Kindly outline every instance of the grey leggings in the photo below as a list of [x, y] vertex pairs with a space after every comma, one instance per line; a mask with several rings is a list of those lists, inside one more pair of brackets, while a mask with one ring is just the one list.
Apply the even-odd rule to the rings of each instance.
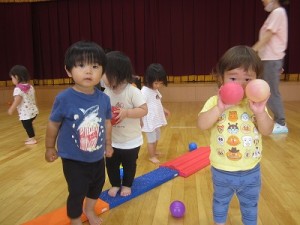
[[271, 95], [268, 101], [268, 106], [273, 113], [275, 122], [281, 125], [285, 125], [285, 116], [283, 104], [280, 92], [279, 91], [280, 76], [283, 64], [283, 60], [264, 60], [263, 63], [264, 68], [263, 75], [263, 79], [269, 84], [271, 92]]

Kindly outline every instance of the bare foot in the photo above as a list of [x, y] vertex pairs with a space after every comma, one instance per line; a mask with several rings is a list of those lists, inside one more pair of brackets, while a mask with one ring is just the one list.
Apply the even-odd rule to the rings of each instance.
[[126, 196], [132, 195], [131, 194], [131, 188], [130, 187], [122, 186], [121, 192], [120, 195], [125, 197]]
[[75, 219], [71, 219], [70, 222], [71, 225], [82, 225], [82, 222], [80, 217], [79, 217]]
[[88, 213], [84, 212], [86, 216], [88, 219], [90, 225], [98, 225], [102, 224], [103, 220], [94, 213], [96, 212], [90, 212]]
[[120, 187], [114, 187], [110, 188], [110, 190], [108, 191], [108, 195], [112, 197], [114, 197], [118, 194], [117, 193], [120, 189]]
[[157, 164], [161, 162], [155, 157], [150, 157], [149, 159], [152, 163]]
[[34, 139], [36, 138], [30, 138], [24, 143], [27, 145], [32, 145], [37, 143], [38, 142]]

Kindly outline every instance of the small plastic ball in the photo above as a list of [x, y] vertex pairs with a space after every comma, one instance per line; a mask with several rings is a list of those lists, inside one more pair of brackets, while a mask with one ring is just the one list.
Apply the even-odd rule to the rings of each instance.
[[234, 82], [228, 82], [230, 83], [226, 83], [220, 88], [219, 93], [221, 99], [224, 104], [229, 105], [235, 105], [237, 104], [243, 99], [244, 93], [243, 87], [239, 84]]
[[117, 119], [116, 118], [118, 115], [118, 113], [114, 112], [120, 108], [113, 106], [112, 107], [111, 109], [112, 113], [111, 124], [113, 125], [117, 124]]
[[173, 201], [170, 206], [169, 208], [170, 210], [171, 215], [176, 218], [180, 218], [184, 216], [185, 212], [185, 206], [183, 202], [179, 201]]
[[256, 102], [261, 102], [267, 99], [270, 94], [270, 88], [267, 82], [261, 79], [256, 79], [251, 81], [247, 84], [247, 85], [245, 89], [246, 95], [251, 101]]
[[197, 144], [193, 142], [192, 141], [189, 145], [189, 150], [192, 151], [196, 149], [197, 149]]

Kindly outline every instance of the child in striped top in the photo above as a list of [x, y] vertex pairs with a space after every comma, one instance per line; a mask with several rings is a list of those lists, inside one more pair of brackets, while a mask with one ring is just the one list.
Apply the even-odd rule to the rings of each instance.
[[161, 131], [160, 132], [160, 127], [167, 125], [166, 116], [170, 116], [170, 111], [163, 107], [161, 100], [162, 96], [159, 91], [159, 88], [163, 85], [167, 86], [167, 76], [165, 71], [162, 65], [153, 63], [153, 64], [149, 65], [147, 69], [145, 74], [144, 81], [145, 85], [142, 87], [141, 91], [145, 98], [146, 102], [148, 106], [148, 114], [142, 118], [142, 131], [146, 133], [147, 141], [147, 145], [149, 156], [149, 160], [155, 164], [160, 163], [159, 159], [156, 157], [160, 154], [157, 150], [157, 146]]

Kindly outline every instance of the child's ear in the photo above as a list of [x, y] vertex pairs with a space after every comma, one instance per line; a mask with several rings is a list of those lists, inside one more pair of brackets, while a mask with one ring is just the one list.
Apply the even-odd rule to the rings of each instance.
[[18, 75], [12, 75], [19, 83], [20, 80]]
[[218, 87], [220, 88], [223, 84], [224, 80], [223, 82], [223, 77], [221, 76], [217, 76], [216, 80], [217, 82]]
[[68, 77], [72, 77], [72, 75], [70, 71], [66, 68], [66, 64], [65, 67], [64, 67], [66, 72], [68, 76]]

